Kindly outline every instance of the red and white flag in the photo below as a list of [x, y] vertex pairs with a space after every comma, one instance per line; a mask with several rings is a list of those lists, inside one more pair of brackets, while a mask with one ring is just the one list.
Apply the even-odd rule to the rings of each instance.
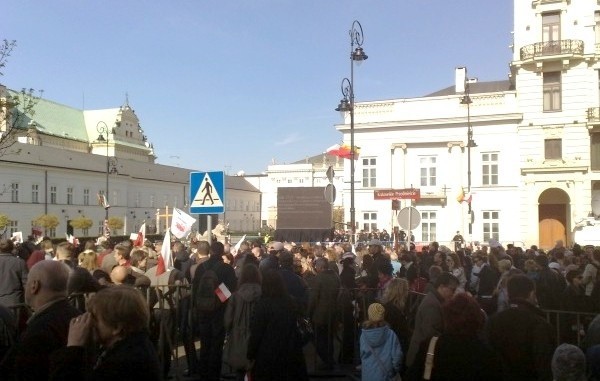
[[172, 222], [170, 229], [171, 232], [176, 238], [181, 239], [187, 236], [191, 231], [193, 225], [196, 221], [195, 218], [176, 208], [173, 208]]
[[110, 206], [108, 203], [108, 202], [107, 198], [105, 194], [99, 194], [101, 193], [97, 194], [98, 202], [98, 204], [105, 208], [106, 209], [110, 208]]
[[457, 197], [457, 202], [461, 203], [464, 202], [470, 204], [472, 200], [472, 195], [471, 193], [465, 194], [464, 190], [461, 186], [461, 188]]
[[133, 247], [141, 247], [144, 245], [146, 233], [146, 226], [145, 221], [140, 228], [138, 233], [133, 245], [135, 246]]
[[354, 146], [354, 150], [352, 150], [350, 145], [346, 144], [336, 144], [326, 149], [326, 153], [330, 155], [336, 156], [341, 158], [358, 160], [360, 152], [360, 147]]
[[215, 289], [215, 293], [222, 303], [224, 302], [232, 295], [230, 291], [227, 286], [223, 283], [222, 283]]
[[170, 233], [168, 229], [165, 233], [165, 235], [162, 246], [160, 255], [158, 258], [158, 262], [156, 270], [156, 276], [159, 276], [169, 270], [173, 268], [173, 263], [171, 247], [171, 242]]
[[80, 243], [78, 239], [72, 235], [66, 233], [66, 238], [67, 242], [68, 242], [75, 246], [79, 246]]

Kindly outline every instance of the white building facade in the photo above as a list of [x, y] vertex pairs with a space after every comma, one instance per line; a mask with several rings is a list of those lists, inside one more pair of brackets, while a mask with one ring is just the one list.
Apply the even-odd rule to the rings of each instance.
[[[357, 103], [355, 107], [355, 144], [362, 148], [355, 170], [356, 186], [355, 194], [357, 229], [390, 229], [399, 224], [388, 200], [374, 200], [374, 190], [416, 188], [422, 193], [419, 200], [402, 202], [402, 206], [414, 205], [421, 214], [421, 224], [414, 231], [416, 241], [450, 241], [458, 230], [469, 240], [485, 242], [494, 239], [523, 246], [534, 244], [549, 248], [559, 239], [572, 244], [571, 231], [583, 219], [600, 214], [600, 172], [599, 51], [600, 35], [600, 6], [597, 1], [537, 0], [514, 2], [514, 53], [509, 81], [468, 84], [469, 105], [461, 103], [464, 93], [451, 87], [425, 97]], [[469, 166], [471, 171], [472, 217], [468, 213], [468, 204], [456, 200], [462, 189], [467, 192]], [[345, 143], [350, 141], [350, 119], [348, 114], [344, 123], [335, 127], [343, 133]], [[468, 126], [470, 122], [476, 146], [468, 147]], [[349, 184], [344, 191], [345, 205], [349, 205]], [[343, 176], [350, 178], [348, 165]], [[346, 220], [351, 219], [346, 207]]]
[[[10, 219], [6, 234], [21, 231], [25, 235], [31, 234], [34, 219], [41, 215], [50, 215], [58, 217], [60, 225], [43, 233], [52, 237], [64, 237], [69, 228], [69, 221], [83, 217], [89, 218], [92, 222], [90, 229], [74, 229], [75, 236], [97, 236], [102, 234], [106, 210], [98, 204], [98, 195], [104, 194], [108, 183], [109, 217], [119, 217], [123, 223], [122, 228], [114, 230], [112, 235], [127, 235], [138, 230], [144, 222], [149, 232], [163, 233], [167, 228], [174, 206], [189, 213], [189, 186], [191, 169], [155, 164], [154, 150], [140, 126], [138, 117], [127, 102], [119, 108], [100, 110], [78, 110], [43, 99], [36, 104], [33, 121], [24, 115], [19, 120], [19, 126], [11, 131], [17, 135], [17, 142], [0, 150], [0, 213]], [[242, 178], [226, 176], [225, 189], [226, 204], [225, 213], [217, 216], [220, 221], [229, 224], [230, 230], [255, 231], [259, 228], [260, 210], [260, 192]], [[0, 85], [0, 98], [6, 99], [10, 92]], [[200, 216], [200, 224], [193, 227], [203, 232], [206, 219]], [[0, 123], [0, 132], [5, 133], [11, 128], [5, 123]], [[104, 140], [99, 139], [99, 134], [103, 134]]]

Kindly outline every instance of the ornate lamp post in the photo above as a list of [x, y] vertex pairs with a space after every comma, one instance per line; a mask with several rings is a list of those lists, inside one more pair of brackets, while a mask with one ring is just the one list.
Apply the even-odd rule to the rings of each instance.
[[[468, 69], [464, 68], [465, 73], [464, 86], [464, 94], [459, 103], [467, 106], [467, 191], [470, 197], [471, 189], [471, 148], [478, 147], [473, 139], [473, 131], [470, 116], [470, 105], [472, 101], [470, 97], [470, 81], [467, 76], [467, 70]], [[472, 239], [472, 226], [473, 222], [472, 209], [472, 198], [468, 203], [468, 227], [469, 239]]]
[[364, 40], [364, 36], [362, 27], [359, 21], [355, 20], [352, 24], [351, 28], [349, 32], [351, 45], [350, 54], [351, 67], [350, 79], [346, 78], [342, 79], [341, 89], [343, 97], [338, 106], [335, 110], [343, 114], [350, 112], [350, 148], [351, 152], [350, 157], [350, 214], [351, 236], [351, 242], [355, 243], [356, 226], [355, 203], [355, 161], [354, 122], [354, 107], [355, 103], [354, 82], [354, 63], [358, 65], [368, 58], [362, 47]]
[[101, 121], [97, 123], [96, 128], [99, 134], [97, 141], [100, 142], [106, 142], [106, 186], [104, 194], [105, 221], [104, 222], [104, 234], [106, 237], [110, 237], [110, 230], [108, 226], [109, 212], [108, 196], [109, 192], [109, 173], [116, 173], [116, 158], [111, 158], [109, 155], [109, 135], [111, 132], [105, 122]]

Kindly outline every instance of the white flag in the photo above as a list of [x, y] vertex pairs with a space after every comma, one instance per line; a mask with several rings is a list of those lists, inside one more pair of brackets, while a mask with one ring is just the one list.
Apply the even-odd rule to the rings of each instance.
[[191, 231], [192, 227], [195, 222], [195, 218], [176, 208], [173, 209], [172, 221], [170, 229], [171, 232], [176, 238], [181, 239], [187, 236]]
[[245, 241], [246, 235], [244, 235], [236, 244], [234, 248], [234, 250], [236, 253], [238, 252], [240, 248], [242, 243]]
[[170, 233], [168, 229], [165, 233], [165, 235], [161, 249], [160, 257], [158, 258], [158, 262], [156, 270], [156, 277], [167, 271], [173, 269], [173, 263], [171, 247], [171, 242]]

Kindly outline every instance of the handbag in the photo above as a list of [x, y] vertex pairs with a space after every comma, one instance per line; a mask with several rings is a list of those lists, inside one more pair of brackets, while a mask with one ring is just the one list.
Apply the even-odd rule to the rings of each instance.
[[434, 353], [436, 344], [439, 337], [435, 336], [431, 338], [428, 347], [425, 362], [425, 366], [423, 375], [423, 379], [426, 380], [430, 380], [431, 378], [431, 374], [433, 369]]
[[296, 323], [298, 332], [302, 346], [304, 346], [312, 340], [314, 336], [314, 331], [311, 323], [308, 318], [303, 317], [299, 316]]

